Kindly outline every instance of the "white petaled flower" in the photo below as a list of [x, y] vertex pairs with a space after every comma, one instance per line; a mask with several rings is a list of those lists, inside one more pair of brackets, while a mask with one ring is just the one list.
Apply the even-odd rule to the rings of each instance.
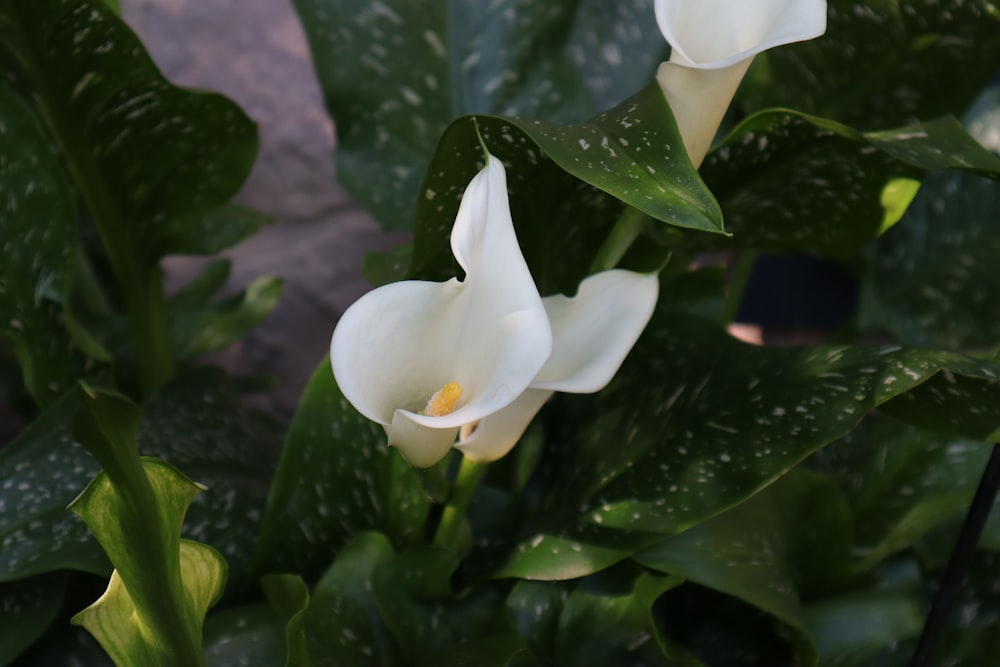
[[466, 188], [451, 234], [451, 248], [466, 277], [445, 282], [405, 281], [382, 286], [366, 294], [347, 310], [336, 327], [331, 342], [331, 366], [342, 393], [361, 414], [383, 426], [390, 442], [415, 467], [428, 467], [440, 461], [454, 445], [475, 462], [491, 462], [506, 454], [553, 391], [595, 392], [610, 381], [652, 314], [658, 291], [657, 277], [615, 269], [586, 278], [575, 297], [540, 297], [518, 245], [510, 215], [504, 167], [499, 159], [488, 155], [487, 164]]
[[661, 31], [672, 48], [670, 60], [659, 67], [657, 79], [672, 109], [690, 159], [697, 168], [707, 153], [724, 115], [754, 57], [759, 53], [772, 47], [816, 38], [826, 31], [827, 0], [655, 0], [656, 19]]

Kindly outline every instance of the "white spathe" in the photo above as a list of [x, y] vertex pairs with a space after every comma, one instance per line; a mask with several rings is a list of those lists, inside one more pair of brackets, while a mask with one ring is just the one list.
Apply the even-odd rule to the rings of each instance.
[[[658, 278], [615, 269], [585, 279], [576, 297], [540, 297], [519, 248], [510, 215], [504, 167], [499, 159], [489, 156], [485, 168], [468, 184], [451, 235], [451, 248], [466, 277], [445, 282], [406, 281], [383, 286], [366, 294], [347, 310], [336, 327], [331, 342], [331, 365], [341, 391], [360, 413], [384, 427], [390, 445], [396, 446], [410, 463], [420, 468], [434, 465], [455, 445], [473, 460], [484, 462], [498, 459], [509, 451], [553, 391], [593, 392], [607, 384], [649, 320], [657, 298]], [[444, 415], [421, 414], [428, 401], [451, 382], [461, 386], [461, 395]]]
[[816, 38], [826, 31], [826, 0], [655, 0], [656, 21], [672, 49], [670, 60], [660, 65], [657, 80], [672, 109], [689, 156], [695, 167], [700, 166], [728, 107], [754, 56], [771, 47]]
[[616, 269], [592, 275], [582, 282], [575, 298], [555, 295], [543, 299], [552, 327], [553, 352], [527, 390], [507, 407], [475, 423], [463, 426], [460, 441], [456, 446], [474, 461], [492, 461], [504, 456], [516, 443], [534, 416], [555, 390], [570, 393], [593, 393], [608, 385], [650, 319], [657, 300], [659, 282], [656, 274], [642, 274]]

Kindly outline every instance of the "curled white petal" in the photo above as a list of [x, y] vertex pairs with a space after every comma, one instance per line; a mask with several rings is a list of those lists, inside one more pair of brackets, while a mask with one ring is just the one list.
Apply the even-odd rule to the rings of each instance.
[[463, 426], [460, 432], [460, 439], [456, 446], [467, 458], [478, 463], [485, 463], [497, 460], [507, 454], [516, 444], [534, 417], [554, 392], [547, 390], [527, 389], [514, 401], [502, 409], [476, 422]]
[[570, 298], [560, 295], [543, 298], [552, 327], [553, 337], [552, 354], [528, 389], [507, 407], [461, 428], [458, 446], [468, 458], [478, 462], [491, 462], [507, 454], [554, 391], [589, 393], [599, 391], [611, 380], [651, 317], [658, 295], [658, 277], [654, 274], [642, 274], [616, 269], [591, 276], [582, 282], [576, 296]]
[[394, 415], [391, 423], [386, 429], [389, 445], [397, 447], [404, 458], [412, 465], [419, 468], [430, 467], [442, 459], [454, 445], [459, 430], [458, 427], [434, 428], [412, 421], [412, 413], [399, 409]]
[[553, 331], [553, 352], [531, 385], [532, 389], [543, 389], [575, 393], [592, 393], [600, 390], [610, 381], [633, 346], [652, 315], [658, 296], [658, 278], [656, 274], [642, 274], [619, 269], [594, 274], [582, 282], [576, 295], [572, 298], [556, 295], [543, 299]]
[[661, 31], [672, 48], [671, 62], [698, 69], [716, 69], [725, 68], [775, 46], [812, 39], [823, 34], [826, 28], [826, 0], [656, 0], [655, 7], [656, 19]]
[[[505, 173], [501, 162], [493, 157], [465, 190], [452, 234], [452, 248], [466, 272], [465, 280], [440, 283], [406, 281], [383, 286], [362, 297], [344, 313], [331, 339], [331, 364], [342, 393], [362, 414], [386, 427], [390, 443], [400, 448], [414, 465], [431, 465], [447, 453], [445, 433], [450, 431], [452, 443], [459, 426], [476, 421], [508, 405], [526, 389], [551, 352], [551, 331], [543, 304], [516, 241], [508, 205]], [[453, 381], [463, 389], [455, 410], [439, 417], [418, 414], [434, 393]]]
[[670, 61], [661, 65], [656, 78], [673, 112], [686, 150], [693, 165], [699, 167], [708, 151], [725, 113], [755, 55], [772, 47], [818, 37], [826, 31], [826, 0], [655, 0], [656, 19], [661, 31], [672, 48]]

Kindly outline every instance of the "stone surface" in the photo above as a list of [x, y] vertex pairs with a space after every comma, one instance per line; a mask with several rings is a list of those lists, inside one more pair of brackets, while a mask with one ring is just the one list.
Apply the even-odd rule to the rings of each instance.
[[[124, 0], [123, 13], [166, 76], [175, 84], [218, 91], [235, 100], [259, 126], [262, 149], [255, 168], [236, 201], [272, 215], [277, 222], [226, 254], [235, 262], [228, 289], [235, 291], [260, 274], [278, 275], [285, 280], [285, 293], [276, 311], [243, 342], [212, 359], [235, 372], [275, 374], [278, 384], [264, 399], [264, 406], [285, 418], [291, 414], [306, 380], [327, 351], [330, 334], [340, 313], [369, 288], [359, 272], [365, 252], [388, 249], [406, 237], [384, 233], [336, 182], [332, 157], [335, 133], [324, 108], [301, 27], [289, 0]], [[171, 258], [166, 265], [170, 286], [180, 285], [205, 261], [200, 258]]]

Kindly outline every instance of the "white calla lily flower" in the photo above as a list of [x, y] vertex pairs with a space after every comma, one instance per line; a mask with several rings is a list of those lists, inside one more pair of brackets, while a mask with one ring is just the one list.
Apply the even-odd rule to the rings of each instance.
[[576, 297], [540, 297], [518, 246], [510, 213], [503, 164], [489, 155], [486, 167], [468, 184], [451, 235], [451, 248], [466, 277], [445, 282], [405, 281], [382, 286], [362, 297], [343, 314], [331, 340], [331, 366], [342, 393], [362, 415], [384, 426], [389, 441], [415, 467], [428, 467], [441, 460], [454, 445], [475, 462], [495, 461], [509, 451], [553, 391], [595, 392], [609, 382], [648, 321], [657, 298], [658, 278], [615, 269], [585, 279]]
[[516, 443], [534, 416], [555, 391], [571, 393], [595, 393], [609, 383], [650, 319], [657, 300], [659, 282], [656, 274], [642, 274], [616, 269], [592, 275], [582, 282], [575, 298], [556, 295], [542, 299], [552, 326], [553, 352], [527, 390], [506, 408], [475, 423], [462, 426], [460, 442], [456, 445], [468, 458], [478, 462], [492, 461], [504, 456]]
[[702, 163], [727, 109], [754, 57], [759, 53], [772, 47], [816, 38], [826, 31], [826, 0], [655, 0], [656, 19], [661, 31], [672, 48], [671, 59], [660, 66], [656, 77], [672, 109], [689, 156], [696, 168]]

